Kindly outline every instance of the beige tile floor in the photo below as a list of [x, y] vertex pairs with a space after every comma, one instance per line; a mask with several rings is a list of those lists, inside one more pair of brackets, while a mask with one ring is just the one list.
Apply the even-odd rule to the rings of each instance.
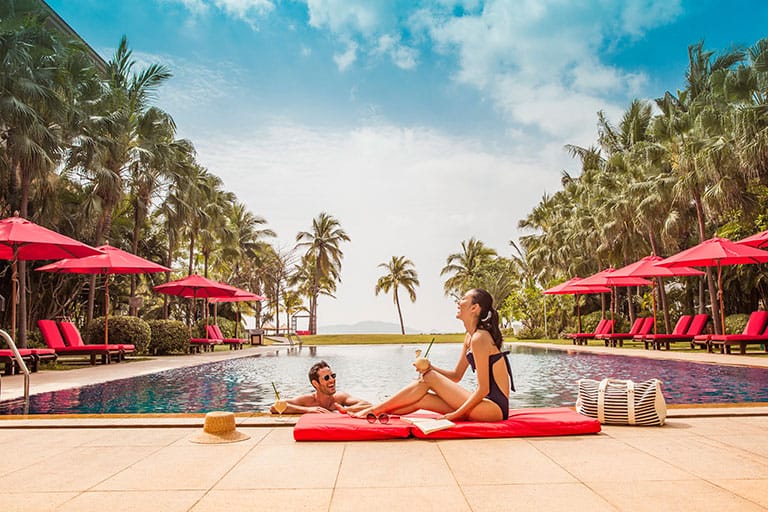
[[[200, 445], [189, 442], [189, 437], [200, 431], [203, 417], [0, 419], [0, 511], [190, 511], [257, 510], [357, 511], [362, 510], [417, 511], [655, 511], [664, 510], [719, 511], [768, 510], [768, 407], [672, 409], [665, 427], [604, 426], [600, 435], [476, 440], [297, 443], [292, 439], [291, 418], [274, 419], [260, 414], [238, 416], [238, 429], [250, 435], [250, 439], [232, 444]], [[19, 384], [3, 378], [3, 396], [11, 395]], [[33, 383], [53, 387], [57, 378], [39, 375]], [[110, 367], [142, 365], [138, 362]]]

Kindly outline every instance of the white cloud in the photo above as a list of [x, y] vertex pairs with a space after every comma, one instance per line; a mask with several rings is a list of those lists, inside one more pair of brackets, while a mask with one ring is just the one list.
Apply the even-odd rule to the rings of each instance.
[[347, 43], [347, 47], [345, 51], [341, 53], [334, 54], [333, 58], [339, 70], [343, 72], [351, 65], [356, 61], [357, 55], [357, 44], [351, 41]]
[[367, 0], [306, 0], [309, 14], [309, 25], [316, 28], [327, 28], [333, 33], [348, 37], [352, 34], [358, 33], [367, 36], [374, 34], [380, 27], [383, 15], [386, 11], [384, 4]]
[[650, 28], [667, 23], [680, 13], [679, 4], [647, 0], [639, 0], [628, 3], [607, 1], [599, 2], [590, 8], [561, 0], [516, 2], [505, 0], [491, 0], [485, 4], [481, 14], [455, 17], [432, 11], [420, 11], [410, 19], [414, 28], [427, 31], [434, 42], [436, 50], [447, 55], [456, 55], [459, 64], [454, 76], [458, 82], [473, 86], [489, 97], [510, 122], [534, 125], [551, 136], [562, 137], [571, 142], [574, 137], [582, 138], [585, 127], [594, 127], [596, 110], [616, 111], [625, 106], [615, 104], [615, 98], [622, 98], [626, 101], [639, 93], [647, 78], [641, 73], [628, 72], [602, 62], [602, 52], [618, 40], [637, 37]]
[[399, 38], [390, 34], [385, 34], [379, 37], [376, 45], [371, 53], [374, 55], [388, 55], [396, 66], [402, 69], [412, 69], [416, 67], [417, 63], [418, 52], [414, 49], [401, 44]]
[[233, 18], [249, 24], [255, 31], [258, 27], [258, 23], [263, 17], [271, 12], [275, 8], [274, 3], [270, 0], [162, 0], [160, 1], [171, 3], [181, 3], [194, 17], [201, 17], [208, 14], [212, 6], [218, 10]]
[[622, 3], [623, 7], [621, 14], [621, 28], [624, 33], [629, 35], [634, 38], [639, 38], [648, 30], [669, 23], [682, 13], [682, 9], [680, 0], [629, 0]]

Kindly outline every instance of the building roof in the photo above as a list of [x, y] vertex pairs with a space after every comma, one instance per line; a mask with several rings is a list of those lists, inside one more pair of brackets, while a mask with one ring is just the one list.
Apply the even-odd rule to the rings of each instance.
[[46, 22], [51, 28], [69, 36], [81, 43], [97, 69], [102, 75], [106, 75], [107, 69], [107, 63], [80, 35], [64, 20], [47, 4], [45, 0], [36, 0], [40, 8], [47, 16]]

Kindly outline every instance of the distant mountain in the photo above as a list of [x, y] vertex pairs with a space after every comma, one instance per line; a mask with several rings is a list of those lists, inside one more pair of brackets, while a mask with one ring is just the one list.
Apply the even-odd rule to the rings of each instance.
[[[349, 325], [322, 325], [318, 326], [318, 334], [400, 334], [400, 325], [396, 323], [376, 321], [362, 321], [357, 323]], [[405, 330], [407, 334], [420, 334], [419, 330], [406, 326]]]

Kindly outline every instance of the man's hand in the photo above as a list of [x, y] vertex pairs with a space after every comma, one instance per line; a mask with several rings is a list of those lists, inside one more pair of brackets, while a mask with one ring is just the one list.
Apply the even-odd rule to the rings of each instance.
[[330, 413], [331, 411], [327, 409], [320, 406], [315, 406], [313, 407], [307, 407], [307, 413]]

